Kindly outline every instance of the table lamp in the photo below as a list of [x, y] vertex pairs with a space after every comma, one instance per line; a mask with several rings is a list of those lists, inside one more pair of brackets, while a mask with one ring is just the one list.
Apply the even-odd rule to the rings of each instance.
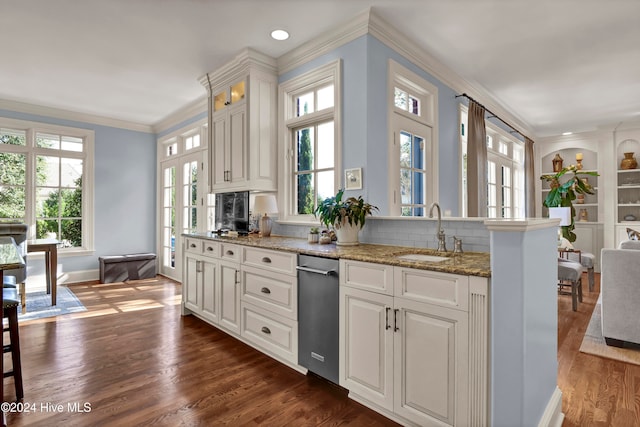
[[560, 222], [558, 230], [558, 246], [560, 246], [561, 238], [562, 235], [560, 227], [565, 226], [569, 226], [571, 223], [571, 207], [550, 207], [549, 210], [549, 218], [555, 218], [560, 219]]
[[256, 195], [255, 198], [253, 211], [264, 215], [259, 218], [259, 229], [263, 237], [267, 237], [270, 236], [272, 227], [272, 219], [266, 214], [271, 213], [277, 213], [278, 211], [276, 199], [274, 195]]

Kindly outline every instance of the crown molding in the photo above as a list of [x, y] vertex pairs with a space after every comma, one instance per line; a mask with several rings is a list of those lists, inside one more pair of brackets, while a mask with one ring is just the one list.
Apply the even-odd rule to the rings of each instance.
[[491, 94], [478, 84], [464, 79], [429, 53], [422, 47], [385, 21], [373, 8], [369, 8], [345, 24], [335, 27], [281, 56], [277, 60], [279, 75], [287, 72], [337, 48], [363, 35], [369, 34], [445, 84], [458, 93], [466, 93], [483, 103], [486, 107], [509, 123], [526, 136], [533, 139], [533, 132], [531, 128], [522, 118], [505, 107]]
[[36, 105], [22, 102], [0, 99], [0, 109], [3, 109], [15, 112], [30, 114], [58, 119], [67, 120], [98, 125], [123, 129], [148, 133], [154, 133], [152, 126], [128, 121], [119, 119], [111, 118], [85, 113], [68, 110], [45, 106]]
[[346, 23], [335, 27], [327, 31], [279, 57], [277, 60], [278, 73], [282, 74], [292, 70], [320, 56], [330, 52], [343, 45], [367, 34], [372, 10], [368, 9]]
[[490, 93], [480, 85], [469, 81], [463, 78], [412, 40], [388, 23], [379, 15], [371, 10], [368, 31], [371, 35], [421, 68], [460, 94], [465, 93], [482, 103], [486, 107], [516, 128], [520, 132], [533, 140], [533, 132], [531, 128], [522, 118], [505, 107]]
[[208, 91], [211, 91], [210, 83], [213, 82], [219, 87], [222, 83], [231, 83], [243, 74], [245, 74], [251, 69], [259, 70], [273, 74], [277, 74], [277, 61], [273, 58], [254, 49], [250, 48], [245, 48], [235, 57], [230, 61], [221, 67], [200, 77], [198, 80]]
[[207, 111], [208, 105], [208, 99], [206, 95], [204, 95], [195, 101], [172, 113], [152, 126], [153, 132], [156, 134], [160, 134], [187, 120], [192, 119], [197, 115]]

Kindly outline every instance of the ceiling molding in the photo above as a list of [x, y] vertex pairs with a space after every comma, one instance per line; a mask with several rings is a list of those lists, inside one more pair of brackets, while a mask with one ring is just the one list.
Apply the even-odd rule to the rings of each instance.
[[367, 34], [371, 13], [371, 9], [368, 9], [347, 22], [334, 28], [291, 50], [277, 59], [278, 73], [282, 74], [292, 70], [320, 56], [330, 52], [343, 45]]
[[4, 109], [10, 111], [47, 117], [78, 122], [98, 125], [136, 131], [148, 133], [154, 133], [152, 126], [128, 121], [100, 116], [87, 113], [78, 112], [51, 107], [31, 104], [27, 103], [0, 99], [0, 109]]
[[492, 94], [482, 87], [461, 77], [454, 71], [445, 65], [408, 37], [389, 24], [372, 10], [369, 21], [368, 32], [380, 41], [412, 62], [460, 94], [465, 93], [482, 103], [486, 107], [516, 128], [520, 132], [533, 139], [533, 132], [531, 128], [522, 118], [499, 103]]
[[274, 74], [277, 74], [277, 63], [275, 59], [265, 54], [259, 52], [251, 48], [245, 48], [235, 57], [230, 61], [221, 67], [202, 76], [197, 80], [209, 91], [211, 91], [210, 82], [214, 82], [218, 87], [224, 84], [232, 83], [241, 76], [246, 73], [251, 69], [259, 70]]
[[206, 94], [199, 98], [193, 102], [174, 112], [152, 126], [153, 132], [156, 134], [160, 134], [177, 125], [195, 117], [197, 115], [207, 111], [208, 105], [208, 98]]

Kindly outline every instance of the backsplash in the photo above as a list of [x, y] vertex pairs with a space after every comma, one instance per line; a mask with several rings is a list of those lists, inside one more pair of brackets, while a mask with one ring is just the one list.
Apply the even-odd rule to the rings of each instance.
[[[367, 219], [366, 224], [359, 236], [360, 241], [364, 243], [384, 244], [437, 249], [437, 220], [409, 218], [379, 218], [371, 217]], [[442, 226], [446, 235], [447, 250], [453, 251], [453, 236], [462, 239], [463, 250], [473, 252], [490, 252], [490, 236], [489, 231], [484, 224], [484, 218], [447, 219], [443, 217]], [[272, 234], [295, 237], [306, 238], [310, 227], [306, 225], [279, 223], [275, 221], [273, 227]]]

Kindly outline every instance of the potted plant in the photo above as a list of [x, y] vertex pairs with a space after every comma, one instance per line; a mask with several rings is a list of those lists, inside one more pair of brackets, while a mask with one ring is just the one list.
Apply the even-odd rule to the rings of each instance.
[[338, 245], [358, 245], [358, 232], [364, 225], [367, 216], [372, 214], [373, 211], [379, 209], [377, 207], [365, 202], [361, 196], [343, 199], [344, 193], [344, 189], [340, 189], [334, 197], [329, 197], [320, 202], [320, 203], [314, 211], [314, 215], [319, 218], [321, 222], [328, 227], [333, 227], [336, 232]]
[[319, 239], [319, 231], [318, 227], [311, 227], [308, 236], [308, 242], [311, 243], [318, 243]]
[[[573, 203], [578, 194], [594, 194], [593, 188], [584, 177], [580, 177], [580, 175], [600, 176], [597, 172], [593, 171], [585, 172], [578, 170], [574, 164], [564, 168], [552, 175], [542, 175], [539, 179], [549, 182], [550, 189], [542, 205], [548, 208], [555, 207], [571, 207], [571, 221], [570, 225], [561, 227], [563, 237], [570, 242], [575, 242], [577, 236], [573, 231], [575, 228], [575, 222], [574, 218], [576, 213]], [[573, 175], [561, 184], [561, 179], [566, 174]]]

